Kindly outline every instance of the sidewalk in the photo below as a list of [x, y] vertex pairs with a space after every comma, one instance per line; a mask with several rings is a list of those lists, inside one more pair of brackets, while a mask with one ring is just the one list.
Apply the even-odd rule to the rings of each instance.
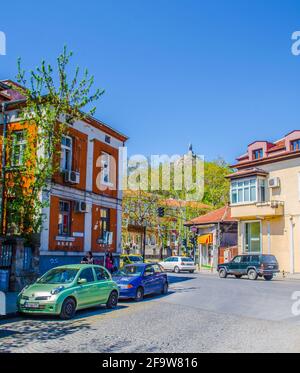
[[[275, 279], [284, 280], [291, 280], [300, 281], [300, 273], [295, 273], [293, 274], [289, 273], [285, 273], [281, 272], [277, 274], [276, 273]], [[218, 272], [214, 269], [212, 272], [211, 269], [202, 268], [196, 270], [195, 273], [210, 275], [218, 276]]]

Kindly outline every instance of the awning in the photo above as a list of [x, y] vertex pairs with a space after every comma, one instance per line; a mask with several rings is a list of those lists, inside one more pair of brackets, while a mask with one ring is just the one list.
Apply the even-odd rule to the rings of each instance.
[[197, 242], [199, 243], [197, 244], [212, 244], [213, 242], [213, 234], [205, 234], [207, 235], [198, 236]]

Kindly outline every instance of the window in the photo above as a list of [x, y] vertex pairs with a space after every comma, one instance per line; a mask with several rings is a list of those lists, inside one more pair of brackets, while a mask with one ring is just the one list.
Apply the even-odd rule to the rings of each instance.
[[264, 179], [259, 179], [258, 186], [259, 184], [259, 201], [261, 202], [265, 202], [266, 200], [266, 180]]
[[257, 179], [244, 179], [246, 180], [233, 181], [231, 184], [231, 203], [234, 204], [252, 202], [256, 202], [257, 200]]
[[234, 258], [232, 262], [235, 263], [241, 263], [242, 259], [242, 257], [240, 256], [238, 256]]
[[263, 149], [256, 149], [258, 150], [254, 150], [253, 153], [253, 157], [255, 160], [263, 158]]
[[61, 158], [60, 167], [61, 171], [70, 171], [72, 168], [72, 138], [68, 136], [62, 136], [61, 149]]
[[151, 235], [150, 241], [151, 245], [156, 245], [156, 239], [155, 235]]
[[300, 150], [300, 138], [299, 140], [295, 140], [291, 142], [291, 150], [294, 151]]
[[259, 263], [259, 256], [257, 255], [251, 255], [251, 262], [255, 263]]
[[78, 279], [78, 280], [85, 279], [88, 283], [93, 282], [95, 281], [93, 272], [92, 268], [87, 268], [83, 270], [82, 271], [79, 276]]
[[71, 212], [71, 203], [68, 201], [60, 201], [59, 204], [59, 216], [58, 227], [59, 235], [64, 236], [70, 236], [70, 232]]
[[[104, 241], [106, 233], [110, 231], [110, 210], [106, 208], [101, 208], [100, 211], [100, 225], [99, 223], [100, 229], [100, 236], [99, 238]], [[132, 240], [131, 236], [130, 238], [130, 242]]]
[[110, 156], [108, 153], [104, 153], [103, 151], [102, 156], [102, 183], [106, 184], [109, 183], [110, 183]]
[[257, 255], [252, 255], [251, 258], [251, 262], [256, 263], [260, 262], [259, 261], [259, 256]]
[[12, 155], [11, 160], [12, 166], [19, 166], [23, 164], [24, 159], [24, 155], [26, 147], [26, 143], [27, 143], [25, 135], [25, 131], [17, 131], [12, 134]]
[[249, 223], [245, 223], [245, 227], [244, 248], [244, 252], [247, 253], [260, 253], [261, 249], [261, 227], [260, 222], [253, 222]]
[[163, 272], [161, 268], [158, 264], [154, 264], [156, 265], [153, 265], [154, 272], [157, 273], [162, 273]]
[[245, 203], [243, 204], [258, 202], [265, 202], [267, 197], [266, 180], [262, 178], [253, 178], [251, 179], [247, 179], [233, 180], [231, 184], [231, 204], [240, 204]]
[[105, 142], [110, 144], [111, 142], [111, 137], [107, 135], [105, 135]]
[[144, 276], [150, 276], [154, 274], [154, 270], [152, 266], [147, 266], [149, 267], [146, 267], [144, 272]]
[[98, 281], [105, 280], [109, 280], [110, 278], [110, 276], [107, 271], [103, 268], [101, 268], [95, 267], [96, 279]]
[[54, 268], [49, 271], [45, 274], [37, 281], [38, 283], [49, 284], [53, 284], [70, 283], [75, 280], [75, 275], [76, 277], [78, 271], [77, 269], [59, 268]]
[[250, 257], [251, 256], [247, 255], [242, 257], [242, 261], [243, 263], [247, 263], [250, 262]]

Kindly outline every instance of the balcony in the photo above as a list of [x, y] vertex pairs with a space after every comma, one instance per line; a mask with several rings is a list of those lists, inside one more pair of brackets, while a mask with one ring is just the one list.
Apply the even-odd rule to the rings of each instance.
[[239, 219], [246, 218], [275, 217], [284, 215], [284, 202], [280, 201], [268, 201], [270, 202], [265, 202], [246, 204], [241, 204], [231, 205], [231, 217]]

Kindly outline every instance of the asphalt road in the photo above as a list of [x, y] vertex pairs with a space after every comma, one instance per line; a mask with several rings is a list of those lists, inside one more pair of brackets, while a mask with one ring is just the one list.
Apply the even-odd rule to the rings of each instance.
[[293, 316], [292, 309], [293, 301], [291, 297], [295, 291], [300, 291], [300, 281], [276, 280], [269, 282], [262, 280], [252, 281], [245, 279], [238, 280], [234, 278], [220, 279], [214, 275], [204, 274], [170, 274], [170, 292], [167, 296], [147, 297], [141, 304], [132, 301], [120, 302], [117, 309], [109, 311], [102, 307], [79, 312], [74, 320], [62, 321], [55, 318], [35, 317], [0, 320], [0, 352], [204, 352], [300, 352], [300, 316]]

